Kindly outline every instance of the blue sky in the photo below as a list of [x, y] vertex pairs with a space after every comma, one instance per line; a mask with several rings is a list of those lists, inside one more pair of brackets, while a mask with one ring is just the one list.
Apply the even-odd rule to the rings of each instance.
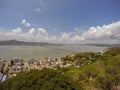
[[[12, 36], [7, 37], [6, 34], [10, 34], [13, 30], [18, 30], [18, 32], [21, 28], [21, 33], [19, 33], [18, 37], [16, 36], [18, 40], [25, 40], [22, 38], [18, 38], [20, 34], [27, 34], [32, 28], [36, 29], [32, 31], [34, 31], [31, 36], [31, 39], [28, 41], [47, 41], [56, 42], [52, 38], [57, 39], [61, 39], [60, 43], [61, 42], [67, 42], [65, 41], [71, 42], [81, 42], [85, 41], [87, 42], [92, 40], [83, 40], [83, 37], [85, 33], [89, 32], [91, 27], [95, 27], [97, 30], [97, 26], [100, 26], [102, 29], [104, 25], [109, 26], [110, 24], [112, 25], [116, 23], [119, 23], [120, 17], [120, 0], [0, 0], [0, 23], [1, 33], [5, 32], [4, 33], [3, 39], [9, 39], [9, 37], [12, 39], [16, 38]], [[37, 38], [33, 34], [33, 33], [37, 36], [38, 35], [34, 32], [39, 33], [45, 33], [48, 37], [45, 39], [41, 36], [39, 34]], [[80, 38], [77, 40], [76, 38], [75, 40], [72, 39], [76, 37]], [[95, 42], [97, 41], [93, 40], [91, 41]], [[44, 39], [37, 39], [39, 38], [43, 38]], [[39, 31], [38, 29], [41, 29], [40, 32]], [[51, 38], [50, 40], [46, 39]], [[116, 30], [119, 32], [120, 30]], [[110, 30], [105, 30], [108, 31]], [[62, 39], [63, 36], [63, 41]], [[24, 39], [27, 40], [29, 39]], [[118, 41], [113, 41], [116, 42]]]

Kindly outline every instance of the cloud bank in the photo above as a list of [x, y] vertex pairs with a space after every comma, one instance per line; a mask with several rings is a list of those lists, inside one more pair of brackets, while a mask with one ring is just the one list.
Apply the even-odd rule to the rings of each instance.
[[[120, 44], [120, 21], [119, 21], [106, 25], [94, 27], [91, 27], [86, 30], [82, 30], [78, 28], [77, 27], [77, 31], [76, 29], [71, 32], [67, 33], [65, 32], [59, 35], [50, 35], [45, 29], [40, 27], [41, 28], [32, 28], [25, 32], [22, 28], [18, 27], [15, 29], [7, 31], [3, 29], [0, 29], [0, 40], [7, 40], [14, 39], [23, 41], [42, 42], [47, 42], [64, 43], [107, 43], [116, 44]], [[27, 27], [29, 27], [32, 25], [30, 24], [24, 19], [21, 24], [22, 24]]]

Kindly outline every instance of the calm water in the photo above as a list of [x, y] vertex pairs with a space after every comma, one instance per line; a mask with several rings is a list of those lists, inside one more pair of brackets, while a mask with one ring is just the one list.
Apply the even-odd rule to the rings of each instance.
[[87, 52], [91, 51], [96, 52], [101, 51], [107, 48], [105, 47], [90, 46], [76, 45], [64, 45], [60, 46], [0, 46], [0, 57], [5, 58], [11, 58], [18, 57], [27, 58], [31, 58], [38, 57], [36, 58], [43, 57], [54, 57], [52, 58], [65, 56], [67, 55], [74, 52]]

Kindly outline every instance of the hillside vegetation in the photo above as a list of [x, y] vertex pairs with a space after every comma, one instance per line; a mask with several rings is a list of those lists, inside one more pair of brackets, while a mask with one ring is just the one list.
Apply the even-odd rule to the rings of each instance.
[[[111, 90], [112, 87], [116, 86], [120, 86], [120, 47], [114, 47], [109, 49], [103, 53], [98, 52], [92, 53], [94, 52], [76, 53], [72, 54], [65, 57], [62, 57], [62, 59], [64, 63], [64, 65], [68, 64], [73, 64], [72, 66], [64, 68], [62, 68], [58, 66], [58, 68], [54, 70], [45, 68], [42, 70], [34, 70], [26, 71], [18, 73], [16, 77], [11, 78], [0, 84], [0, 90]], [[78, 66], [80, 67], [75, 67]]]

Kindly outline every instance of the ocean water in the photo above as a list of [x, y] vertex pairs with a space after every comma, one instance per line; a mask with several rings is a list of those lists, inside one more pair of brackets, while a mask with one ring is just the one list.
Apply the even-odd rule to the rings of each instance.
[[57, 58], [62, 57], [75, 52], [92, 52], [90, 51], [95, 52], [100, 52], [106, 49], [106, 47], [91, 46], [83, 45], [62, 45], [60, 46], [0, 46], [0, 57], [3, 58], [11, 58], [9, 59], [16, 57], [20, 57], [29, 59], [32, 58], [41, 58], [48, 57]]

